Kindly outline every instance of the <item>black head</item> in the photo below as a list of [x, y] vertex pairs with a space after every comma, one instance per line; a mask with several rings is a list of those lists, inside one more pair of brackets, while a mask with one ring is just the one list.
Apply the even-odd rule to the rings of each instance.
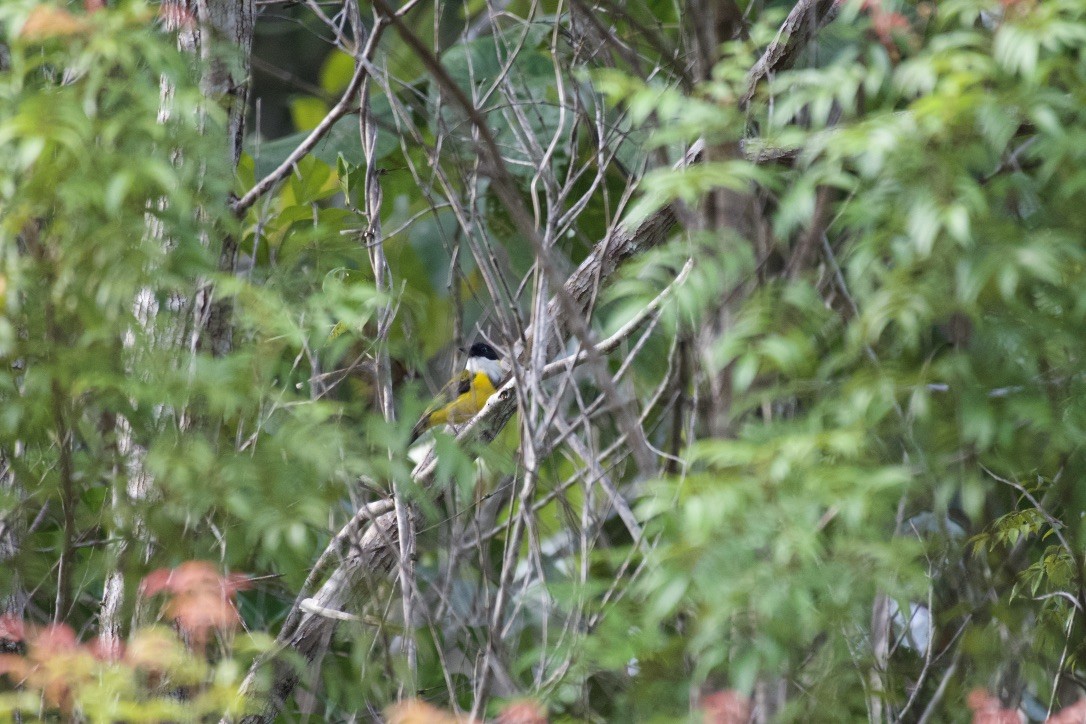
[[480, 357], [491, 360], [499, 360], [500, 358], [496, 350], [490, 344], [483, 342], [475, 342], [467, 351], [469, 357]]

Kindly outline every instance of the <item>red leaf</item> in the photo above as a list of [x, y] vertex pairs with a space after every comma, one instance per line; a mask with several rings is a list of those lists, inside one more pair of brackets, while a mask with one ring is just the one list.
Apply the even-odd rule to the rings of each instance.
[[172, 573], [171, 569], [160, 568], [153, 571], [143, 578], [139, 588], [141, 595], [148, 596], [154, 596], [166, 589], [169, 584]]
[[24, 641], [26, 633], [24, 621], [10, 614], [4, 614], [0, 616], [0, 639], [15, 642]]
[[1083, 724], [1086, 720], [1086, 697], [1063, 709], [1046, 720], [1046, 724]]
[[43, 660], [60, 654], [73, 652], [79, 648], [79, 644], [75, 632], [69, 625], [62, 624], [50, 624], [34, 634], [31, 640], [31, 647], [32, 657], [36, 660]]
[[232, 597], [237, 591], [251, 589], [253, 585], [250, 575], [238, 573], [232, 573], [227, 575], [224, 581], [224, 586], [228, 595]]
[[224, 577], [220, 575], [214, 565], [205, 561], [188, 561], [172, 569], [157, 569], [148, 574], [141, 583], [140, 590], [143, 595], [152, 596], [164, 591], [175, 593], [218, 590], [226, 597], [233, 597], [237, 591], [249, 589], [252, 585], [248, 575], [239, 573], [232, 573]]
[[170, 570], [159, 569], [149, 574], [141, 584], [141, 589], [147, 596], [166, 591], [172, 596], [163, 609], [166, 615], [177, 622], [180, 627], [188, 636], [194, 649], [203, 649], [211, 629], [227, 629], [236, 626], [240, 620], [233, 601], [237, 591], [251, 586], [248, 576], [236, 573], [223, 577], [214, 565], [206, 561], [187, 561]]
[[737, 691], [729, 689], [712, 693], [702, 697], [701, 706], [704, 724], [744, 724], [750, 720], [750, 703], [748, 698]]
[[96, 660], [109, 662], [118, 661], [124, 657], [125, 650], [124, 643], [115, 637], [104, 638], [97, 636], [88, 644], [87, 649]]
[[969, 693], [967, 699], [968, 706], [973, 712], [972, 724], [1021, 724], [1024, 720], [1016, 710], [1003, 708], [999, 699], [981, 688], [976, 688]]

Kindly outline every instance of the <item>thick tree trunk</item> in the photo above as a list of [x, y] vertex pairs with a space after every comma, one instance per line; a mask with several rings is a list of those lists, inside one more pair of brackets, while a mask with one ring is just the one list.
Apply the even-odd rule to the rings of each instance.
[[[178, 46], [199, 58], [202, 64], [201, 87], [209, 102], [221, 105], [227, 110], [227, 145], [222, 151], [229, 154], [232, 168], [238, 164], [243, 146], [250, 75], [250, 58], [254, 20], [253, 0], [185, 0], [170, 6], [164, 14], [168, 23], [178, 34]], [[192, 300], [180, 308], [193, 310], [193, 325], [189, 336], [191, 350], [209, 346], [215, 354], [224, 354], [231, 348], [231, 315], [229, 305], [214, 302], [212, 285], [204, 284], [194, 292]], [[125, 589], [124, 575], [118, 567], [107, 575], [99, 611], [99, 633], [108, 644], [119, 642], [123, 628], [120, 619]], [[152, 480], [143, 467], [143, 451], [132, 443], [124, 418], [119, 421], [120, 451], [128, 481], [125, 491], [115, 490], [113, 494], [141, 500], [151, 494]], [[220, 269], [233, 272], [236, 265], [236, 240], [228, 236], [220, 240]], [[159, 309], [157, 304], [148, 303], [149, 296], [132, 301], [141, 324], [154, 326]], [[161, 85], [160, 121], [169, 118], [173, 87], [164, 79]], [[166, 335], [164, 344], [185, 344], [184, 319], [177, 319], [177, 333]], [[146, 233], [163, 244], [170, 244], [152, 221]], [[144, 535], [137, 535], [144, 549], [143, 555], [149, 558], [152, 542]], [[117, 554], [119, 558], [127, 542], [121, 542]]]
[[227, 128], [228, 151], [234, 166], [238, 163], [243, 147], [250, 74], [250, 57], [254, 24], [254, 5], [252, 0], [184, 0], [180, 17], [178, 39], [180, 47], [196, 55], [204, 64], [201, 80], [201, 88], [206, 96], [226, 109], [228, 115]]
[[[179, 45], [198, 57], [203, 64], [200, 86], [210, 102], [218, 104], [227, 110], [227, 147], [223, 151], [229, 154], [234, 168], [239, 162], [243, 147], [250, 80], [251, 50], [255, 17], [253, 0], [185, 0], [178, 37]], [[197, 291], [194, 301], [194, 325], [190, 339], [191, 350], [210, 349], [217, 357], [226, 354], [232, 345], [232, 310], [228, 303], [215, 301], [211, 284], [205, 284]], [[219, 269], [233, 274], [237, 263], [237, 240], [227, 234], [219, 244]]]

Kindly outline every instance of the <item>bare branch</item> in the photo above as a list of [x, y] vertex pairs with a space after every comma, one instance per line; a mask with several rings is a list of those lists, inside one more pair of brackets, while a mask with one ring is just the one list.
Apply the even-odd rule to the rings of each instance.
[[358, 110], [358, 96], [364, 80], [368, 77], [372, 58], [375, 52], [380, 38], [388, 21], [378, 18], [375, 22], [366, 44], [359, 56], [353, 76], [338, 102], [299, 145], [288, 156], [279, 166], [259, 181], [239, 199], [231, 205], [232, 212], [240, 216], [280, 181], [290, 174], [296, 163], [312, 151], [339, 119]]
[[[330, 638], [338, 619], [322, 615], [321, 611], [343, 611], [361, 582], [386, 575], [395, 568], [399, 543], [397, 511], [393, 510], [378, 516], [312, 598], [296, 601], [277, 640], [280, 646], [292, 648], [307, 660], [313, 660]], [[590, 298], [588, 282], [608, 279], [621, 262], [637, 252], [652, 248], [665, 239], [677, 217], [670, 205], [653, 214], [635, 229], [618, 226], [595, 250], [568, 280], [562, 291], [585, 309]], [[515, 384], [506, 384], [458, 434], [458, 440], [492, 440], [510, 419], [516, 408]], [[674, 282], [646, 306], [644, 310], [610, 337], [594, 347], [591, 354], [601, 355], [614, 349], [657, 311], [693, 268], [689, 261]], [[263, 713], [246, 719], [251, 724], [273, 720], [298, 682], [298, 672], [280, 664], [276, 670], [270, 698]], [[567, 370], [588, 358], [590, 352], [582, 351], [578, 355], [549, 364], [541, 372], [546, 377]], [[421, 488], [429, 486], [436, 470], [436, 460], [431, 458], [418, 466], [413, 473], [414, 482]], [[267, 662], [263, 658], [252, 665], [242, 689], [243, 696], [251, 689], [257, 670]], [[694, 163], [700, 158], [701, 145], [697, 144], [685, 155], [682, 165]], [[301, 601], [307, 601], [308, 611], [302, 609]], [[349, 535], [341, 532], [338, 541]], [[357, 514], [353, 522], [363, 522]]]
[[814, 37], [820, 29], [833, 20], [837, 15], [839, 8], [839, 0], [799, 0], [795, 5], [781, 26], [774, 40], [755, 64], [747, 75], [747, 90], [740, 100], [740, 107], [746, 107], [750, 103], [759, 85], [762, 81], [776, 72], [790, 67], [800, 53]]
[[[360, 239], [369, 254], [376, 287], [389, 299], [379, 313], [377, 336], [378, 349], [375, 356], [377, 401], [383, 417], [388, 423], [395, 420], [390, 361], [387, 342], [395, 316], [395, 305], [392, 299], [392, 272], [385, 255], [381, 225], [381, 208], [383, 197], [376, 161], [377, 128], [373, 118], [370, 100], [370, 84], [368, 79], [361, 85], [360, 133], [365, 162], [365, 181], [364, 188], [365, 212], [368, 224]], [[399, 579], [404, 620], [412, 622], [415, 594], [415, 540], [414, 515], [400, 484], [394, 481], [393, 487], [397, 525]], [[404, 641], [408, 674], [407, 681], [401, 685], [401, 693], [415, 696], [417, 671], [417, 649], [414, 637], [408, 634]], [[379, 16], [375, 21], [375, 25], [380, 23]]]

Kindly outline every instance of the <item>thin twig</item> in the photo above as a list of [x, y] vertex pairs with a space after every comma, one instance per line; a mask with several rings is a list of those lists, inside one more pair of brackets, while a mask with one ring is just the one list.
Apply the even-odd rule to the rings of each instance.
[[[358, 95], [364, 81], [368, 75], [371, 61], [381, 36], [388, 22], [379, 17], [375, 22], [365, 46], [360, 55], [356, 60], [356, 67], [351, 79], [338, 102], [299, 145], [295, 148], [279, 166], [259, 181], [247, 192], [230, 206], [232, 210], [239, 217], [276, 184], [290, 174], [296, 163], [312, 151], [339, 119], [358, 109]], [[413, 5], [420, 0], [411, 0], [408, 5]]]
[[945, 694], [946, 688], [956, 672], [957, 666], [961, 656], [962, 652], [961, 648], [957, 648], [953, 660], [944, 673], [936, 690], [932, 696], [916, 724], [926, 724], [931, 718], [942, 699]]

